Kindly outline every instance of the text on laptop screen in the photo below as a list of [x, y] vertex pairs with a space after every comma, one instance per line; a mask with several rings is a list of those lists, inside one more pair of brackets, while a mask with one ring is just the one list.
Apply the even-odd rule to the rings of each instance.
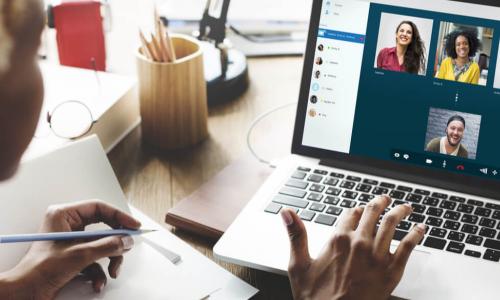
[[373, 158], [397, 161], [466, 174], [500, 179], [500, 135], [498, 131], [500, 118], [500, 63], [496, 63], [499, 53], [500, 21], [494, 20], [499, 14], [499, 8], [446, 1], [381, 1], [323, 0], [315, 52], [302, 140], [304, 146]]

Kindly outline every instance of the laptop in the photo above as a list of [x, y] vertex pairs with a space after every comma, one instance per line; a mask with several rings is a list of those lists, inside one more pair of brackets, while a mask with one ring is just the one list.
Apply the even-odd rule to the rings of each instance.
[[278, 166], [214, 247], [216, 256], [226, 261], [253, 268], [286, 275], [289, 256], [289, 240], [278, 211], [286, 207], [295, 209], [307, 227], [311, 256], [316, 257], [334, 231], [339, 219], [348, 208], [364, 205], [377, 195], [389, 194], [393, 200], [392, 206], [408, 202], [414, 207], [414, 212], [398, 225], [392, 244], [391, 251], [416, 223], [426, 223], [428, 228], [425, 237], [412, 254], [402, 280], [392, 295], [412, 299], [488, 299], [500, 297], [500, 169], [498, 124], [500, 113], [500, 64], [499, 60], [500, 10], [498, 3], [433, 0], [410, 1], [406, 0], [314, 0], [313, 5], [291, 153]]

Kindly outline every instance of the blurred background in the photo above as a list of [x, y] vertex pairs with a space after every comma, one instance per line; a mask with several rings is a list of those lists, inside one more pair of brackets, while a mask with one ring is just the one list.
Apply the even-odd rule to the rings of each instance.
[[[135, 62], [134, 53], [140, 44], [138, 36], [139, 28], [147, 32], [153, 29], [153, 13], [155, 5], [160, 15], [166, 18], [170, 31], [184, 33], [192, 33], [198, 29], [200, 19], [207, 4], [207, 0], [106, 0], [101, 2], [104, 20], [105, 42], [107, 57], [106, 71], [131, 75], [135, 75]], [[308, 23], [312, 0], [231, 0], [228, 15], [228, 25], [238, 30], [242, 34], [257, 37], [267, 36], [274, 37], [287, 37], [271, 46], [267, 43], [253, 43], [228, 29], [228, 38], [235, 47], [249, 56], [261, 56], [287, 54], [301, 55], [304, 49]], [[47, 29], [44, 35], [44, 42], [41, 51], [41, 55], [46, 56], [49, 61], [58, 61], [58, 55], [55, 29]], [[60, 5], [68, 1], [52, 0], [45, 0], [45, 7]]]

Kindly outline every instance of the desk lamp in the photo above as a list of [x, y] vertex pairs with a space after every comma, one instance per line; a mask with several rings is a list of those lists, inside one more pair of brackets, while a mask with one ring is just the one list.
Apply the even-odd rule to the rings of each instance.
[[205, 76], [207, 83], [208, 105], [217, 105], [231, 100], [239, 96], [246, 91], [249, 84], [248, 69], [245, 55], [241, 52], [231, 47], [226, 39], [226, 23], [230, 0], [208, 0], [200, 24], [198, 39], [202, 41], [204, 53]]

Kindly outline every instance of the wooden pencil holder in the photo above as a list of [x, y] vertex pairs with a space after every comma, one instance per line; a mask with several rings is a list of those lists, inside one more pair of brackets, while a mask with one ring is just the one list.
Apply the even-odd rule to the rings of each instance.
[[195, 39], [182, 35], [172, 35], [172, 41], [177, 57], [176, 61], [171, 63], [160, 63], [152, 61], [146, 58], [139, 49], [136, 56], [138, 72], [140, 107], [142, 122], [142, 136], [146, 142], [165, 150], [184, 148], [199, 143], [208, 136], [207, 120], [208, 116], [206, 84], [204, 75], [203, 58], [201, 47]]

